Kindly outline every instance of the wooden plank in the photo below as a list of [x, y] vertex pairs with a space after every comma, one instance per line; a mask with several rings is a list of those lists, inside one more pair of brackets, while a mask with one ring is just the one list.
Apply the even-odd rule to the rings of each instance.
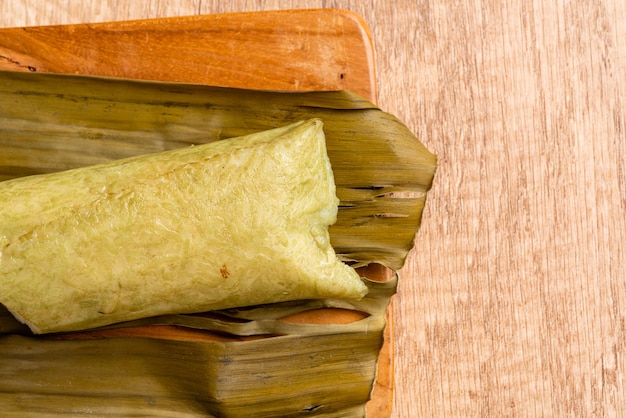
[[183, 82], [255, 89], [292, 90], [348, 90], [376, 102], [375, 71], [371, 39], [367, 27], [358, 15], [345, 11], [305, 10], [257, 13], [239, 13], [105, 23], [1, 29], [0, 34], [0, 69], [81, 74], [165, 81]]
[[[185, 82], [233, 87], [295, 91], [328, 90], [350, 90], [372, 101], [376, 102], [376, 85], [371, 36], [365, 22], [357, 14], [336, 10], [308, 10], [259, 13], [242, 13], [106, 23], [0, 29], [0, 69], [23, 71], [69, 73], [150, 80]], [[393, 390], [393, 345], [390, 325], [385, 332], [385, 342], [379, 358], [379, 367], [371, 401], [367, 405], [369, 416], [382, 417], [390, 415]], [[370, 276], [383, 278], [388, 272], [370, 270]], [[390, 308], [386, 320], [393, 321]], [[331, 315], [327, 320], [332, 322], [335, 318]]]

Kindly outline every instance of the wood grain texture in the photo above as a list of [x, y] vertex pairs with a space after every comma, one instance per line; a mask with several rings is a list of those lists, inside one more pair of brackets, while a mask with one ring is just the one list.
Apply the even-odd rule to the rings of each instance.
[[[346, 89], [374, 101], [376, 97], [374, 66], [370, 35], [365, 24], [357, 14], [341, 11], [321, 13], [318, 9], [294, 12], [282, 11], [280, 18], [271, 13], [255, 14], [253, 19], [248, 13], [234, 13], [179, 17], [174, 19], [158, 18], [146, 20], [35, 27], [6, 28], [0, 40], [0, 69], [23, 71], [51, 72], [205, 84], [217, 86], [290, 91]], [[305, 72], [307, 63], [324, 62], [313, 72]], [[271, 67], [275, 71], [261, 71]]]
[[402, 118], [439, 157], [440, 168], [425, 211], [416, 249], [402, 273], [394, 313], [396, 363], [394, 417], [586, 416], [611, 417], [625, 414], [626, 324], [626, 144], [624, 104], [626, 100], [626, 3], [616, 0], [584, 0], [575, 2], [507, 0], [447, 1], [262, 1], [258, 0], [210, 1], [119, 0], [110, 2], [58, 0], [44, 1], [0, 1], [0, 26], [90, 22], [280, 8], [339, 7], [359, 12], [370, 25], [375, 43], [380, 107]]

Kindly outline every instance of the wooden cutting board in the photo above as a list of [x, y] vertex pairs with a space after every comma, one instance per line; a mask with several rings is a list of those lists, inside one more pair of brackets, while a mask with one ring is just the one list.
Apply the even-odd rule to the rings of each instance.
[[[327, 90], [350, 90], [376, 103], [374, 51], [368, 27], [359, 16], [347, 11], [326, 9], [214, 15], [107, 23], [0, 29], [0, 69], [93, 75], [163, 81], [184, 82], [231, 87], [294, 91]], [[392, 308], [387, 313], [388, 325], [385, 334], [385, 341], [379, 357], [378, 374], [371, 399], [367, 406], [368, 417], [390, 416], [393, 390]], [[331, 316], [326, 321], [342, 320]], [[376, 272], [381, 278], [387, 272]]]
[[184, 82], [256, 89], [295, 90], [349, 90], [375, 101], [376, 93], [374, 55], [370, 34], [365, 23], [359, 16], [347, 11], [319, 10], [285, 11], [229, 14], [108, 23], [1, 29], [0, 34], [0, 69], [82, 74], [166, 81]]

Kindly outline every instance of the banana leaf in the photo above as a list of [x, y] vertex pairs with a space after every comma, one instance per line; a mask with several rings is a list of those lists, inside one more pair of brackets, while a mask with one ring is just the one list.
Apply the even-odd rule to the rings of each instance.
[[[194, 314], [152, 317], [81, 332], [35, 336], [0, 306], [0, 403], [5, 417], [81, 416], [253, 417], [364, 417], [377, 371], [377, 362], [386, 325], [386, 310], [397, 287], [398, 275], [387, 273], [400, 269], [413, 245], [436, 168], [436, 159], [398, 119], [358, 96], [346, 91], [290, 93], [79, 76], [0, 71], [0, 180], [79, 167], [147, 153], [168, 150], [257, 132], [315, 117], [324, 121], [328, 153], [335, 177], [340, 205], [337, 223], [330, 228], [331, 242], [339, 256], [363, 273], [370, 293], [360, 302], [327, 299], [283, 303]], [[368, 267], [383, 265], [389, 270]]]
[[[207, 315], [175, 315], [151, 318], [90, 331], [44, 336], [33, 336], [7, 313], [0, 313], [0, 402], [3, 406], [3, 416], [27, 417], [93, 415], [102, 416], [235, 417], [294, 417], [298, 416], [335, 417], [363, 417], [376, 375], [378, 354], [383, 342], [385, 310], [397, 284], [395, 279], [381, 283], [369, 282], [370, 292], [362, 301], [349, 303], [338, 300], [316, 300], [218, 312]], [[360, 314], [354, 322], [335, 324], [299, 323], [293, 320], [299, 313], [323, 309], [341, 310]]]

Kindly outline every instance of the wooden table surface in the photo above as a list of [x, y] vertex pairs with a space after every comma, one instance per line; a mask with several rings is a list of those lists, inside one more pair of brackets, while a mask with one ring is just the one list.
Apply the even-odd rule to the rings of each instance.
[[368, 22], [375, 42], [380, 107], [402, 119], [439, 158], [440, 165], [411, 258], [403, 270], [395, 305], [395, 396], [392, 417], [619, 416], [626, 414], [626, 116], [626, 3], [619, 0], [544, 1], [508, 0], [445, 1], [427, 0], [398, 1], [252, 0], [123, 0], [102, 2], [95, 0], [0, 0], [0, 27], [109, 21], [270, 9], [334, 7], [354, 10]]

